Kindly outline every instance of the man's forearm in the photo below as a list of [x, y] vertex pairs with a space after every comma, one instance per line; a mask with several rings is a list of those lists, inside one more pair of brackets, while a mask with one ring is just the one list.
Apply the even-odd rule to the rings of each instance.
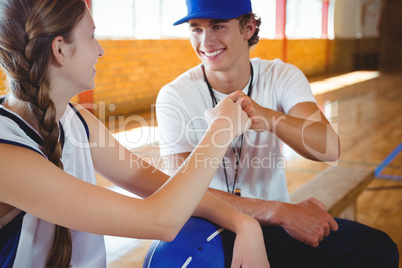
[[327, 120], [322, 120], [320, 121], [300, 118], [264, 108], [265, 116], [269, 122], [270, 127], [269, 131], [271, 132], [297, 152], [308, 159], [319, 161], [336, 161], [339, 157], [339, 137]]
[[194, 216], [205, 218], [217, 224], [226, 229], [236, 232], [238, 227], [236, 220], [241, 218], [243, 223], [244, 219], [245, 221], [252, 220], [252, 217], [243, 213], [237, 209], [226, 202], [222, 199], [207, 191], [202, 200], [195, 211], [193, 215]]
[[259, 199], [251, 198], [241, 197], [222, 191], [210, 188], [209, 187], [208, 192], [225, 201], [232, 206], [242, 212], [254, 218], [262, 225], [281, 225], [281, 221], [279, 215], [279, 210], [283, 202], [275, 201], [268, 201]]

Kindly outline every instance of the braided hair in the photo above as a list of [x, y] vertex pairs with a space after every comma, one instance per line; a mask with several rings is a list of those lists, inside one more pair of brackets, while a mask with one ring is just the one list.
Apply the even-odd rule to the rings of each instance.
[[[62, 148], [59, 142], [59, 129], [56, 119], [56, 108], [49, 95], [50, 83], [47, 71], [52, 54], [51, 44], [55, 37], [60, 36], [67, 42], [72, 42], [72, 32], [84, 15], [87, 4], [82, 0], [0, 0], [0, 65], [7, 76], [8, 92], [26, 104], [26, 109], [35, 116], [38, 124], [38, 130], [43, 140], [42, 151], [53, 164], [63, 169], [63, 165], [61, 161]], [[68, 229], [57, 225], [55, 232], [53, 244], [47, 260], [46, 267], [70, 267], [72, 247], [71, 235]]]

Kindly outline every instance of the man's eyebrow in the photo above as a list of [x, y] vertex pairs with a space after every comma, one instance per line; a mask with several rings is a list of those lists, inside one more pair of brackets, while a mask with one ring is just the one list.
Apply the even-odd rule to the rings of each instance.
[[216, 25], [216, 24], [228, 22], [230, 19], [214, 19], [210, 21], [210, 25]]
[[[224, 23], [230, 21], [230, 19], [212, 19], [209, 24], [210, 26], [215, 25], [220, 23]], [[199, 26], [199, 24], [195, 22], [194, 22], [190, 24], [190, 27], [195, 27]]]
[[189, 27], [196, 27], [200, 25], [197, 23], [191, 23]]

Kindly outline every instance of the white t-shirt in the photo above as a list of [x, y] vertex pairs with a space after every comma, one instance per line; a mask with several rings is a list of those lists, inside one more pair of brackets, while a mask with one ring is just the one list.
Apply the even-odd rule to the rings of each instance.
[[[21, 212], [17, 209], [15, 209], [0, 219], [0, 232], [4, 228], [9, 228], [14, 235], [8, 238], [10, 241], [2, 241], [0, 236], [0, 242], [8, 244], [16, 254], [13, 260], [13, 267], [45, 267], [45, 262], [53, 242], [55, 225], [27, 213]], [[63, 150], [61, 159], [64, 167], [64, 171], [82, 180], [92, 184], [96, 184], [96, 180], [94, 168], [88, 142], [89, 132], [86, 123], [79, 113], [70, 104], [60, 121], [64, 135], [62, 137]], [[34, 151], [44, 156], [38, 143], [41, 143], [41, 139], [38, 133], [25, 121], [17, 114], [0, 105], [0, 143], [5, 143], [26, 148]], [[106, 267], [106, 252], [103, 236], [69, 229], [72, 239], [72, 259], [71, 263], [72, 267], [92, 268]], [[24, 215], [18, 221], [14, 221], [9, 217], [17, 219], [20, 215]], [[4, 224], [4, 219], [8, 220]], [[0, 260], [0, 265], [1, 263], [5, 260]], [[6, 256], [7, 259], [12, 256]], [[19, 213], [18, 217], [14, 216]]]
[[[205, 109], [212, 108], [212, 101], [200, 64], [181, 75], [175, 80], [162, 88], [157, 98], [156, 111], [158, 121], [161, 157], [192, 151], [203, 136], [208, 125], [208, 121], [204, 116]], [[281, 142], [276, 136], [269, 132], [261, 132], [249, 131], [245, 133], [239, 165], [239, 186], [242, 196], [268, 200], [289, 201], [284, 169], [287, 164], [281, 153]], [[281, 112], [286, 113], [296, 104], [304, 102], [315, 102], [308, 80], [300, 70], [291, 64], [284, 63], [280, 60], [269, 61], [258, 58], [251, 59], [254, 75], [252, 83], [253, 88], [251, 98], [261, 106]], [[224, 159], [226, 167], [227, 181], [224, 172], [222, 163], [211, 183], [210, 187], [225, 191], [232, 190], [234, 179], [235, 165], [233, 149], [229, 148]], [[219, 101], [227, 96], [214, 90], [215, 98]], [[242, 91], [247, 94], [249, 84]], [[236, 146], [237, 138], [231, 145]]]

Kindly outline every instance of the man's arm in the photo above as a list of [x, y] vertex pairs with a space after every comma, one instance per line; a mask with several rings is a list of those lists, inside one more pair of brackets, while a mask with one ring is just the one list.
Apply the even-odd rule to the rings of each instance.
[[314, 102], [305, 102], [294, 105], [287, 114], [272, 110], [261, 106], [241, 91], [237, 91], [231, 95], [232, 100], [240, 104], [244, 110], [252, 120], [252, 124], [251, 129], [258, 132], [269, 131], [275, 135], [303, 157], [313, 160], [320, 161], [336, 161], [340, 155], [340, 144], [338, 136], [327, 119]]
[[[329, 235], [330, 230], [336, 230], [338, 226], [334, 219], [328, 214], [324, 205], [317, 200], [313, 198], [304, 201], [297, 204], [290, 204], [285, 202], [273, 201], [269, 201], [258, 199], [241, 197], [219, 190], [209, 188], [208, 192], [225, 201], [232, 206], [240, 211], [253, 217], [262, 225], [277, 225], [281, 226], [294, 238], [310, 246], [316, 247], [324, 237]], [[168, 168], [163, 171], [169, 174], [173, 174], [184, 161], [190, 153], [175, 154], [177, 155], [166, 156], [169, 163]]]

